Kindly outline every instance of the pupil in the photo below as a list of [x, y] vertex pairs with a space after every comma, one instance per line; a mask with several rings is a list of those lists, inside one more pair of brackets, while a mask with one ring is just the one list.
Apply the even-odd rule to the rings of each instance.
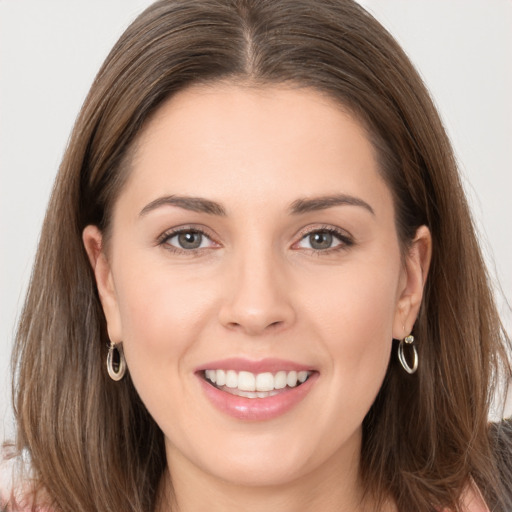
[[195, 249], [200, 247], [202, 239], [201, 233], [186, 232], [188, 233], [183, 233], [179, 234], [178, 239], [179, 243], [182, 248], [189, 249]]
[[332, 234], [327, 232], [321, 232], [319, 233], [315, 233], [310, 236], [310, 243], [312, 248], [317, 249], [326, 249], [331, 247], [332, 243]]

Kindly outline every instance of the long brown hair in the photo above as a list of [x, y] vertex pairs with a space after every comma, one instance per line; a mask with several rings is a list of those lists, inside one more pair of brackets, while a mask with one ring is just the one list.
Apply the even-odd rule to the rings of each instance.
[[163, 435], [139, 399], [129, 376], [117, 384], [108, 378], [105, 368], [108, 338], [94, 279], [80, 238], [85, 225], [95, 224], [108, 233], [112, 207], [128, 173], [130, 150], [139, 131], [165, 99], [188, 85], [222, 80], [257, 85], [282, 84], [314, 88], [333, 97], [351, 111], [367, 129], [395, 203], [397, 232], [405, 249], [419, 226], [427, 224], [433, 236], [433, 256], [421, 310], [413, 331], [419, 342], [420, 368], [414, 376], [406, 375], [392, 358], [383, 386], [363, 425], [361, 472], [368, 493], [378, 499], [394, 499], [400, 511], [430, 511], [435, 507], [457, 507], [463, 487], [474, 478], [492, 505], [512, 509], [497, 476], [495, 450], [488, 433], [488, 411], [498, 377], [511, 375], [506, 352], [508, 340], [500, 322], [450, 144], [429, 94], [404, 52], [380, 24], [352, 0], [160, 0], [140, 15], [120, 38], [97, 75], [77, 121], [59, 171], [45, 219], [32, 279], [16, 337], [14, 399], [18, 430], [18, 448], [29, 452], [37, 482], [49, 494], [57, 511], [153, 511], [159, 485], [166, 466]]

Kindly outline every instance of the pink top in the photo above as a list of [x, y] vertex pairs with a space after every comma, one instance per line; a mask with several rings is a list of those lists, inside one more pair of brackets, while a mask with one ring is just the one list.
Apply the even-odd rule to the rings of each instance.
[[[462, 510], [465, 512], [490, 512], [485, 502], [479, 489], [473, 484], [466, 489], [463, 496], [463, 505]], [[443, 512], [449, 512], [447, 509]]]
[[[0, 461], [0, 510], [6, 510], [9, 512], [32, 512], [30, 495], [27, 495], [27, 485], [13, 486], [15, 467], [16, 463], [14, 459], [6, 459]], [[484, 501], [480, 492], [475, 485], [470, 485], [466, 490], [463, 497], [463, 506], [462, 510], [465, 512], [490, 512]], [[48, 507], [37, 507], [36, 510], [40, 512], [52, 512]], [[446, 508], [442, 512], [449, 512]]]
[[44, 506], [37, 506], [33, 509], [33, 496], [30, 492], [28, 481], [23, 481], [16, 477], [20, 460], [12, 456], [9, 449], [0, 447], [0, 510], [8, 512], [52, 512], [52, 510]]

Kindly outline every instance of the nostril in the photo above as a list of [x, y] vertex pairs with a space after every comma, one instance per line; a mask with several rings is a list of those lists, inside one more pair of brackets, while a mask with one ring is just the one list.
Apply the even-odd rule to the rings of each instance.
[[261, 334], [272, 331], [273, 332], [279, 330], [286, 323], [279, 320], [265, 324], [265, 322], [249, 321], [251, 322], [230, 322], [226, 324], [226, 328], [233, 330], [242, 330], [247, 333], [256, 335]]
[[295, 317], [295, 313], [291, 305], [287, 301], [277, 304], [271, 300], [263, 300], [260, 296], [258, 304], [252, 296], [243, 295], [236, 298], [223, 304], [219, 312], [219, 321], [226, 328], [233, 331], [242, 331], [250, 335], [254, 335], [273, 332], [274, 333], [293, 324]]

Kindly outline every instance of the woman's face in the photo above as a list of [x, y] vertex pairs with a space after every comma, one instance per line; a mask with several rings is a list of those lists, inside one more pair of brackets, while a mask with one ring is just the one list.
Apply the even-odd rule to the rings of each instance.
[[392, 339], [409, 335], [419, 306], [428, 256], [428, 232], [421, 230], [404, 262], [401, 258], [390, 191], [380, 175], [374, 151], [361, 124], [330, 99], [313, 90], [278, 87], [256, 88], [222, 84], [185, 89], [164, 104], [138, 138], [129, 178], [115, 205], [108, 251], [101, 246], [101, 233], [90, 225], [83, 237], [94, 268], [112, 342], [122, 342], [129, 371], [140, 397], [164, 433], [170, 470], [198, 472], [232, 482], [260, 485], [276, 484], [323, 471], [329, 475], [356, 470], [361, 440], [361, 425], [382, 383], [391, 353]]

